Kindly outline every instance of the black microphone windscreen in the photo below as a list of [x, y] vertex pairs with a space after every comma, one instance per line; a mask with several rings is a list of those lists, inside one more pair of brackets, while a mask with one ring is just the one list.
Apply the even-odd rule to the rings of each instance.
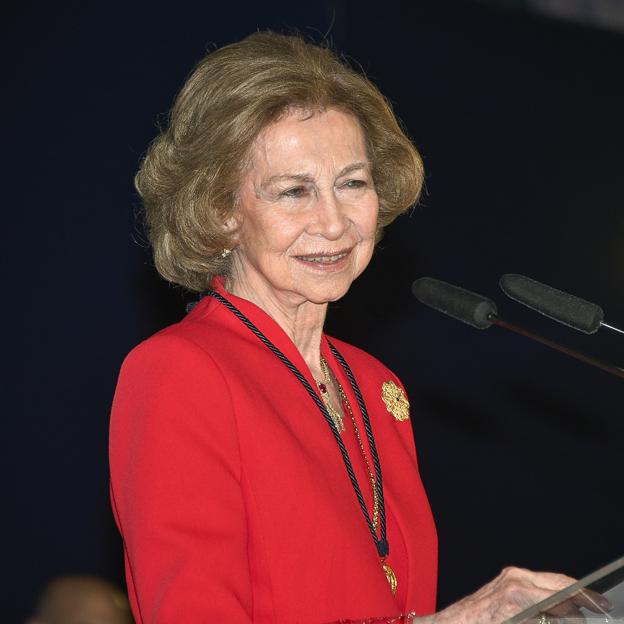
[[497, 308], [495, 303], [489, 299], [448, 283], [428, 277], [422, 277], [413, 282], [412, 293], [422, 303], [436, 310], [479, 329], [485, 329], [491, 326], [490, 315], [497, 316]]
[[603, 311], [600, 306], [518, 274], [506, 274], [501, 277], [500, 282], [501, 289], [512, 299], [556, 321], [588, 334], [594, 333], [599, 329], [604, 317]]

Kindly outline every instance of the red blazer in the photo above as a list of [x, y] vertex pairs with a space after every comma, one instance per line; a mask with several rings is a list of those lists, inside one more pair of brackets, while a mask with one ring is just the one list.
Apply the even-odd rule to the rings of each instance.
[[[437, 539], [429, 505], [419, 477], [410, 420], [399, 422], [388, 412], [381, 398], [381, 383], [398, 379], [377, 360], [349, 344], [331, 339], [354, 371], [367, 405], [382, 466], [391, 564], [398, 576], [398, 594], [393, 597], [330, 427], [299, 381], [230, 311], [212, 297], [205, 297], [181, 323], [161, 331], [135, 348], [124, 362], [114, 400], [110, 434], [111, 495], [115, 516], [124, 541], [126, 572], [130, 600], [137, 624], [191, 624], [207, 622], [310, 623], [393, 615], [414, 609], [419, 614], [434, 612], [437, 568]], [[219, 281], [216, 288], [253, 321], [316, 387], [304, 360], [283, 330], [257, 306], [226, 293]], [[365, 468], [350, 421], [342, 435], [370, 510], [372, 498]], [[340, 365], [333, 359], [324, 336], [321, 351], [347, 393], [366, 443], [357, 403]]]

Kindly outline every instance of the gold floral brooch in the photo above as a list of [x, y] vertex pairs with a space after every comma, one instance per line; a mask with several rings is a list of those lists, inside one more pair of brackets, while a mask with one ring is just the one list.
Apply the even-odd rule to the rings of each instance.
[[404, 421], [409, 419], [409, 402], [403, 390], [392, 381], [387, 381], [382, 384], [382, 397], [387, 409], [394, 417], [398, 421]]

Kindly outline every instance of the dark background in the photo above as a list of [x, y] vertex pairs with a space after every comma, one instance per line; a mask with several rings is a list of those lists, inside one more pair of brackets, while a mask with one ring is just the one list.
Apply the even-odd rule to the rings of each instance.
[[336, 48], [357, 61], [391, 100], [424, 157], [428, 187], [418, 208], [389, 227], [370, 268], [330, 313], [327, 330], [376, 354], [401, 376], [409, 390], [422, 474], [429, 493], [440, 535], [440, 607], [477, 588], [508, 564], [562, 571], [578, 577], [624, 554], [619, 506], [624, 445], [620, 403], [623, 381], [499, 329], [481, 332], [425, 309], [410, 297], [410, 282], [421, 275], [434, 276], [495, 298], [504, 317], [622, 366], [624, 359], [624, 336], [575, 334], [506, 300], [496, 285], [502, 272], [519, 272], [602, 304], [610, 323], [624, 327], [624, 233], [622, 165], [624, 35], [540, 18], [466, 1], [363, 2], [332, 0], [295, 6], [292, 2], [171, 3], [162, 0], [146, 3], [23, 2], [5, 14], [2, 25], [4, 182], [2, 259], [3, 313], [3, 472], [7, 494], [2, 559], [10, 590], [2, 602], [3, 621], [22, 621], [44, 581], [57, 574], [92, 573], [122, 581], [122, 547], [109, 510], [106, 455], [108, 415], [119, 364], [132, 345], [180, 317], [189, 297], [156, 277], [141, 229], [132, 179], [137, 163], [188, 72], [207, 50], [236, 40], [257, 29], [296, 29], [318, 40], [328, 33]]

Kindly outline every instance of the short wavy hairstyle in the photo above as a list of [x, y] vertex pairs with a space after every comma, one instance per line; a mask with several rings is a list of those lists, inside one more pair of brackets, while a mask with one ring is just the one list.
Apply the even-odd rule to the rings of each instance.
[[235, 209], [240, 182], [253, 142], [262, 130], [293, 108], [313, 111], [337, 108], [353, 114], [363, 129], [374, 184], [379, 198], [378, 240], [384, 227], [417, 201], [423, 184], [422, 160], [393, 113], [390, 103], [366, 77], [355, 71], [327, 47], [307, 42], [301, 37], [259, 31], [238, 42], [209, 53], [195, 68], [181, 90], [170, 113], [168, 124], [150, 146], [135, 178], [135, 184], [143, 202], [148, 237], [153, 249], [155, 265], [161, 276], [192, 291], [206, 290], [213, 276], [228, 273], [228, 261], [221, 252], [233, 246], [232, 236], [225, 224]]

